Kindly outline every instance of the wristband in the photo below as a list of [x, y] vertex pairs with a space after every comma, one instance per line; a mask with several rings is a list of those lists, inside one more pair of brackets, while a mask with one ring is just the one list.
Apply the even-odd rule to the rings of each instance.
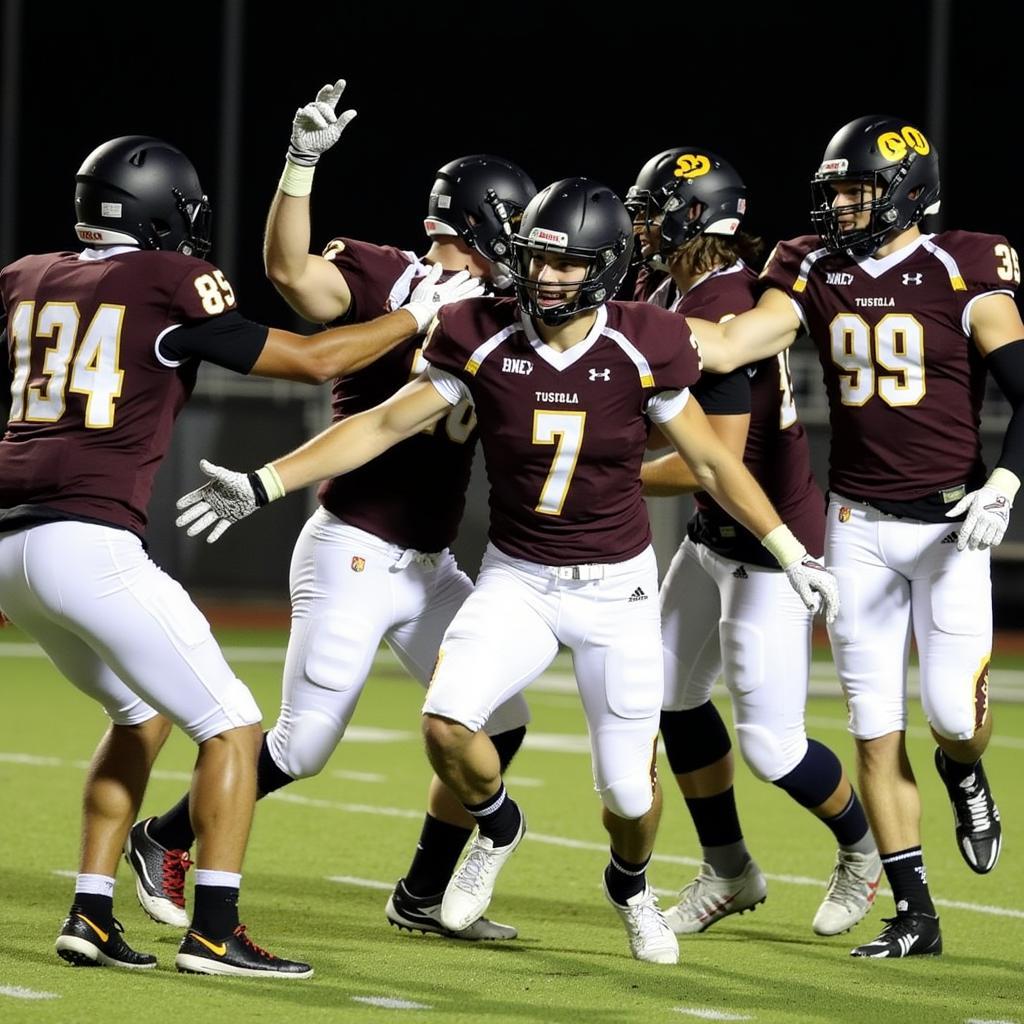
[[315, 172], [315, 165], [303, 166], [298, 165], [286, 159], [285, 167], [278, 184], [279, 190], [287, 195], [295, 197], [303, 197], [311, 194], [313, 177]]
[[793, 564], [801, 561], [807, 553], [805, 547], [785, 524], [780, 524], [766, 535], [761, 541], [762, 544], [784, 569]]
[[275, 468], [271, 464], [267, 464], [251, 474], [249, 478], [255, 478], [263, 491], [266, 499], [264, 504], [272, 502], [284, 496], [286, 492], [283, 484]]
[[1021, 484], [1019, 477], [1011, 470], [1001, 467], [996, 467], [992, 472], [987, 481], [987, 485], [993, 488], [1006, 497], [1011, 504]]

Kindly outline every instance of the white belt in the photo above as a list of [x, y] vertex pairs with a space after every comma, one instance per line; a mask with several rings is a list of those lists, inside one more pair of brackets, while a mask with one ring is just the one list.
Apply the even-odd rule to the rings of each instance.
[[584, 581], [597, 580], [605, 578], [607, 566], [601, 562], [588, 564], [561, 566], [548, 566], [550, 574], [559, 580]]
[[436, 569], [444, 552], [430, 553], [423, 552], [413, 549], [405, 549], [395, 563], [390, 567], [390, 571], [400, 571], [414, 562], [421, 567], [430, 570]]

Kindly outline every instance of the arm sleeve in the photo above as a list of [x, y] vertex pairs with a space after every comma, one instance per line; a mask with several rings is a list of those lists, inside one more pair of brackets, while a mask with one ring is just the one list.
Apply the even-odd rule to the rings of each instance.
[[704, 373], [693, 389], [694, 394], [698, 399], [705, 413], [709, 415], [742, 415], [751, 413], [751, 390], [750, 379], [744, 367], [726, 374]]
[[987, 357], [986, 362], [993, 376], [1013, 410], [1004, 438], [1003, 447], [996, 465], [1009, 470], [1024, 481], [1024, 339], [1019, 339], [995, 350]]
[[168, 331], [158, 340], [157, 351], [161, 359], [168, 363], [179, 363], [191, 358], [201, 359], [241, 374], [249, 374], [264, 349], [270, 328], [245, 319], [238, 311], [234, 310], [200, 323], [187, 324]]

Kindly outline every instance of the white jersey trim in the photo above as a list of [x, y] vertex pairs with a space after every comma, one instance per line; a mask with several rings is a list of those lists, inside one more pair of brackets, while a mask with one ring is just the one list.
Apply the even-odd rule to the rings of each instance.
[[455, 406], [464, 401], [472, 402], [472, 396], [467, 386], [456, 376], [435, 366], [429, 366], [427, 370], [428, 378], [438, 392], [450, 405]]
[[683, 411], [690, 398], [690, 388], [684, 388], [680, 390], [665, 391], [655, 395], [648, 401], [645, 412], [651, 422], [662, 423], [669, 421]]
[[645, 356], [619, 331], [605, 327], [603, 333], [619, 346], [636, 367], [642, 387], [654, 387], [655, 383], [652, 370]]
[[78, 259], [82, 261], [97, 261], [121, 254], [141, 251], [137, 244], [131, 245], [114, 245], [105, 247], [100, 249], [92, 248], [86, 248], [78, 255]]
[[965, 291], [967, 288], [956, 261], [952, 255], [931, 241], [931, 236], [921, 238], [922, 246], [940, 261], [946, 269], [951, 284], [954, 291]]
[[1014, 292], [1009, 289], [994, 289], [974, 296], [967, 302], [962, 314], [961, 326], [963, 334], [969, 338], [973, 337], [970, 321], [971, 312], [973, 306], [978, 300], [991, 295], [1004, 294], [1009, 296], [1014, 300]]
[[854, 260], [857, 266], [873, 279], [877, 279], [905, 260], [923, 244], [928, 248], [927, 241], [934, 236], [921, 234], [907, 245], [884, 257], [879, 258], [871, 257], [865, 257]]
[[538, 356], [546, 361], [556, 370], [560, 372], [568, 368], [584, 356], [593, 346], [605, 330], [607, 322], [607, 308], [603, 305], [598, 307], [595, 322], [585, 338], [565, 351], [558, 351], [541, 339], [530, 317], [525, 314], [520, 314], [520, 321], [529, 343]]
[[154, 352], [157, 359], [163, 366], [171, 369], [175, 369], [183, 365], [187, 360], [171, 360], [167, 358], [161, 353], [160, 346], [162, 341], [171, 331], [175, 330], [181, 326], [180, 324], [172, 324], [161, 331], [157, 336], [154, 343]]
[[519, 324], [514, 323], [485, 341], [472, 352], [468, 359], [464, 368], [469, 373], [475, 376], [483, 360], [510, 336], [521, 329]]
[[800, 264], [797, 277], [792, 286], [792, 291], [798, 293], [802, 293], [806, 288], [809, 275], [815, 263], [828, 253], [827, 248], [822, 247], [807, 254]]

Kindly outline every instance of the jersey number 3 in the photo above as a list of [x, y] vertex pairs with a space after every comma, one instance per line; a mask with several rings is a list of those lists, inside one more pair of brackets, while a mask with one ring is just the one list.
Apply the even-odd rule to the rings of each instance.
[[[11, 319], [14, 359], [10, 421], [50, 423], [57, 421], [64, 415], [68, 391], [86, 396], [84, 424], [89, 429], [108, 429], [114, 426], [115, 402], [121, 393], [124, 374], [119, 365], [120, 343], [125, 306], [104, 304], [99, 307], [79, 343], [80, 317], [76, 303], [48, 301], [35, 317], [35, 301], [23, 301], [17, 306]], [[43, 382], [30, 383], [33, 337], [55, 340], [45, 351], [42, 368]]]

